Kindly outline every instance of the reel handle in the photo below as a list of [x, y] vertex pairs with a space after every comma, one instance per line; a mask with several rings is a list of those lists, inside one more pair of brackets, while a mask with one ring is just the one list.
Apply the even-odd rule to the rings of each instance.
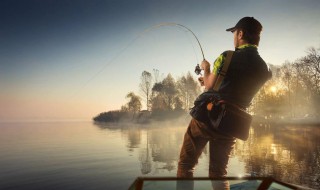
[[194, 71], [197, 75], [201, 75], [202, 76], [201, 72], [202, 70], [199, 65], [198, 63], [195, 68], [195, 71]]

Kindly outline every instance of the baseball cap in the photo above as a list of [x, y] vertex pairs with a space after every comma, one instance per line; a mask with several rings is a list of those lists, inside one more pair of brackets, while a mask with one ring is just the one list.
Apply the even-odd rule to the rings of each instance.
[[237, 29], [241, 28], [246, 30], [250, 33], [255, 34], [260, 34], [261, 30], [262, 30], [262, 26], [260, 22], [253, 17], [245, 17], [241, 19], [240, 19], [237, 24], [233, 27], [228, 29], [226, 29], [226, 31], [230, 31], [232, 32], [236, 30]]

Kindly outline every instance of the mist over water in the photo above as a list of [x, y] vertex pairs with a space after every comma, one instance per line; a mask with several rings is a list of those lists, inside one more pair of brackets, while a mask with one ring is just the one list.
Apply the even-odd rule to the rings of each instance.
[[[0, 189], [127, 189], [137, 176], [175, 176], [180, 148], [188, 123], [186, 119], [184, 123], [176, 124], [165, 122], [154, 123], [149, 125], [121, 124], [111, 124], [105, 125], [88, 122], [49, 122], [27, 123], [0, 123]], [[246, 175], [261, 176], [272, 176], [281, 181], [312, 187], [316, 189], [320, 188], [320, 126], [290, 126], [262, 125], [258, 124], [251, 129], [249, 138], [246, 142], [238, 140], [229, 162], [228, 176], [242, 176]], [[209, 154], [208, 147], [206, 147], [197, 165], [195, 177], [207, 176]]]

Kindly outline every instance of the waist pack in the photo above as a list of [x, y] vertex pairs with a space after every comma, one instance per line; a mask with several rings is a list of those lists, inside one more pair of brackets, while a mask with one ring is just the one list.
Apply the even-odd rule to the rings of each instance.
[[[243, 140], [247, 140], [249, 135], [249, 131], [252, 119], [252, 116], [244, 110], [232, 104], [230, 104], [222, 100], [218, 101], [215, 97], [212, 92], [208, 91], [209, 92], [205, 92], [198, 96], [194, 103], [194, 107], [190, 109], [190, 114], [193, 118], [206, 124], [210, 126], [214, 129], [226, 135], [231, 136]], [[208, 104], [213, 104], [209, 111], [207, 108]]]
[[194, 102], [194, 106], [192, 107], [190, 111], [190, 115], [195, 119], [204, 123], [209, 124], [210, 120], [209, 121], [208, 114], [207, 105], [214, 100], [214, 96], [212, 92], [210, 90], [199, 95]]
[[210, 126], [211, 126], [216, 130], [222, 133], [245, 141], [246, 140], [248, 139], [250, 127], [252, 119], [252, 116], [244, 110], [235, 105], [229, 104], [224, 101], [220, 101], [218, 102], [214, 102], [211, 110], [207, 110], [207, 113], [209, 121]]

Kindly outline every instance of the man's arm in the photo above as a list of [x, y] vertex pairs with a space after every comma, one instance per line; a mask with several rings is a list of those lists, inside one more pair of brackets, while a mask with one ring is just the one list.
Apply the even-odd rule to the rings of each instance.
[[201, 64], [201, 67], [204, 71], [203, 82], [206, 90], [208, 90], [212, 89], [215, 83], [217, 76], [217, 75], [210, 71], [210, 66], [209, 62], [208, 62], [205, 60], [203, 60]]

